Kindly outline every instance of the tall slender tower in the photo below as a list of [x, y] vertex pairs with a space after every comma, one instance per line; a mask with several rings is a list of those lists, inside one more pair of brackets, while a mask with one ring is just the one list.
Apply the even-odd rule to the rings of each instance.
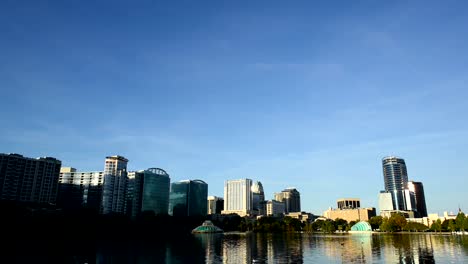
[[407, 188], [408, 177], [406, 165], [404, 159], [397, 157], [393, 156], [389, 156], [382, 159], [384, 181], [385, 185], [385, 191], [391, 193], [392, 197], [393, 206], [394, 210], [407, 210], [404, 190]]
[[104, 173], [104, 178], [102, 200], [102, 214], [117, 213], [125, 213], [126, 202], [127, 198], [126, 196], [127, 182], [127, 166], [128, 160], [121, 156], [110, 156], [106, 157]]
[[420, 217], [427, 217], [427, 211], [425, 199], [424, 190], [422, 182], [410, 181], [408, 183], [408, 189], [412, 192], [414, 193], [416, 203], [417, 215]]

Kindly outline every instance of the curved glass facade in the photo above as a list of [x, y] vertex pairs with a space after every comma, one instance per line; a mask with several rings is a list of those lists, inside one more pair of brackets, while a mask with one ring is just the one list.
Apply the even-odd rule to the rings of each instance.
[[405, 200], [404, 191], [406, 188], [408, 180], [408, 177], [406, 165], [404, 159], [398, 157], [390, 156], [382, 159], [383, 173], [384, 178], [385, 190], [386, 191], [392, 194], [392, 198], [393, 206], [395, 210], [407, 210]]
[[135, 217], [140, 213], [146, 211], [151, 211], [157, 214], [168, 214], [169, 195], [170, 179], [168, 174], [164, 170], [160, 169], [151, 168], [147, 170], [135, 172], [132, 200], [132, 216]]

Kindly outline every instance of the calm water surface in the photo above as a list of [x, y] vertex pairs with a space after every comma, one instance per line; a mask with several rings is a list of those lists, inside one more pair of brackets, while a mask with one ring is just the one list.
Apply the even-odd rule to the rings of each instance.
[[176, 242], [170, 242], [159, 244], [143, 244], [133, 243], [129, 245], [100, 245], [95, 257], [91, 255], [86, 262], [95, 263], [468, 263], [468, 236], [452, 235], [409, 234], [387, 235], [383, 234], [323, 235], [297, 234], [275, 234], [203, 234], [183, 237]]

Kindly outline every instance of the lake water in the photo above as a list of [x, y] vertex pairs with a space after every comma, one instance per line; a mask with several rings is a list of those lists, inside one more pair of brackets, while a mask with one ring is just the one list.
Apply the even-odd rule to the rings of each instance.
[[[452, 235], [408, 234], [360, 234], [338, 235], [282, 234], [251, 234], [202, 234], [184, 237], [169, 243], [157, 244], [133, 244], [122, 247], [106, 246], [99, 249], [95, 259], [97, 263], [237, 263], [397, 263], [468, 263], [468, 236]], [[93, 258], [90, 262], [94, 262]]]

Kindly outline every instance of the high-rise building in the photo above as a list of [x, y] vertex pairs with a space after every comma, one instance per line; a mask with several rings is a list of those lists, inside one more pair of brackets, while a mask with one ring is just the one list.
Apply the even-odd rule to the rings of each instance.
[[37, 159], [24, 157], [18, 154], [0, 154], [0, 200], [12, 200], [16, 201], [40, 203], [56, 204], [58, 189], [58, 182], [60, 171], [61, 161], [51, 157], [42, 157]]
[[389, 192], [381, 191], [379, 194], [379, 209], [381, 212], [384, 211], [392, 211], [394, 210], [392, 198], [392, 194]]
[[252, 194], [252, 209], [256, 214], [260, 215], [264, 215], [266, 210], [264, 200], [265, 202], [265, 197], [263, 188], [262, 183], [258, 181], [254, 181], [251, 188]]
[[417, 213], [415, 214], [419, 217], [426, 217], [428, 216], [427, 211], [425, 199], [424, 190], [422, 182], [410, 181], [408, 183], [408, 189], [412, 192], [414, 193], [416, 204]]
[[101, 203], [103, 178], [104, 179], [102, 171], [90, 172], [77, 172], [75, 168], [67, 167], [62, 167], [60, 171], [59, 184], [59, 188], [57, 205], [62, 208], [67, 209], [76, 210], [82, 208], [90, 208], [99, 211]]
[[208, 184], [201, 180], [182, 180], [184, 181], [176, 182], [171, 184], [169, 207], [169, 214], [175, 216], [206, 216], [207, 212]]
[[252, 179], [239, 179], [237, 180], [229, 180], [225, 182], [224, 191], [224, 209], [221, 214], [228, 214], [235, 213], [241, 216], [251, 215], [253, 204], [251, 185], [252, 187]]
[[382, 159], [384, 181], [385, 187], [385, 191], [391, 193], [392, 197], [392, 201], [394, 210], [401, 210], [403, 211], [408, 210], [406, 206], [405, 195], [404, 191], [407, 187], [408, 177], [406, 165], [404, 159], [397, 157], [393, 156], [389, 156]]
[[294, 188], [288, 188], [279, 193], [275, 193], [275, 200], [280, 201], [285, 203], [285, 211], [286, 213], [295, 212], [301, 212], [300, 195], [300, 193]]
[[129, 172], [129, 180], [127, 198], [132, 203], [128, 205], [127, 212], [131, 212], [131, 216], [134, 217], [138, 216], [141, 212], [150, 211], [157, 215], [160, 214], [168, 214], [169, 199], [170, 177], [165, 170], [158, 168], [150, 168], [150, 169], [133, 172]]
[[283, 202], [278, 201], [274, 200], [269, 200], [267, 201], [266, 202], [266, 215], [271, 216], [273, 216], [283, 214], [285, 213], [285, 203]]
[[126, 213], [127, 195], [126, 197], [127, 185], [127, 165], [128, 161], [125, 157], [114, 155], [116, 156], [108, 156], [105, 161], [104, 176], [103, 190], [102, 199], [102, 214], [117, 213]]
[[221, 197], [212, 196], [208, 196], [207, 202], [208, 214], [220, 214], [224, 207], [224, 199]]

